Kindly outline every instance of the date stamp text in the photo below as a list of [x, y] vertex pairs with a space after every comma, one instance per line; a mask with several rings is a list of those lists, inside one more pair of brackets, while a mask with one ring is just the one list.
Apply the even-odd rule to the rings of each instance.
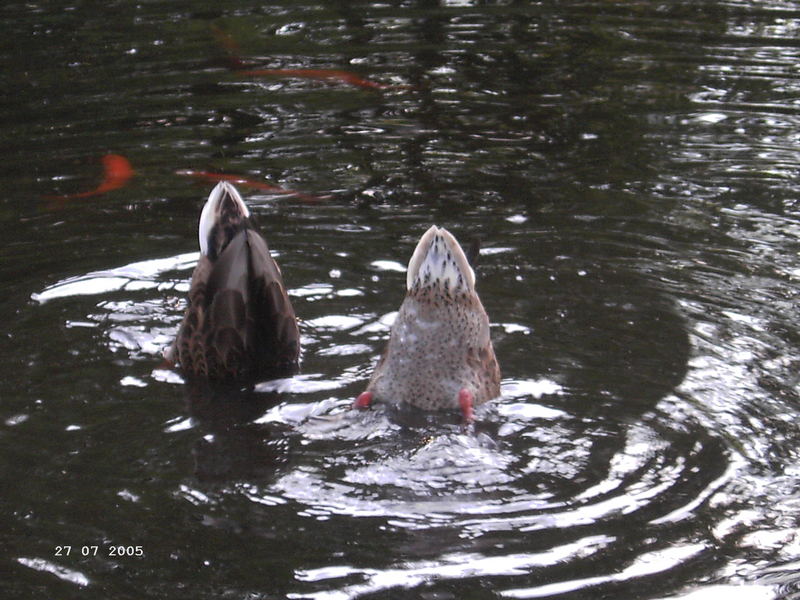
[[54, 556], [59, 557], [95, 557], [99, 556], [113, 558], [145, 557], [145, 554], [143, 545], [56, 545], [54, 548]]

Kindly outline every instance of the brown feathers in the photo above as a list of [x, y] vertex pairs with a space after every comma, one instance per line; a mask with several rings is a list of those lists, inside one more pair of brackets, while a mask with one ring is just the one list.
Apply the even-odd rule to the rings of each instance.
[[296, 370], [300, 346], [296, 317], [282, 280], [279, 268], [270, 255], [266, 242], [251, 226], [248, 213], [236, 212], [237, 204], [230, 190], [236, 191], [228, 184], [220, 184], [228, 187], [215, 197], [216, 188], [208, 202], [214, 200], [220, 205], [211, 207], [217, 219], [206, 226], [208, 239], [206, 247], [209, 255], [202, 253], [192, 276], [187, 309], [171, 354], [187, 377], [203, 377], [215, 381], [254, 381], [260, 378], [290, 374]]

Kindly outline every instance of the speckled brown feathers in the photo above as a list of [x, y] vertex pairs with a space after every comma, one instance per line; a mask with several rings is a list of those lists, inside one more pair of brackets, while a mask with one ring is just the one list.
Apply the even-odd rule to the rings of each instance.
[[224, 182], [216, 187], [204, 209], [200, 227], [201, 255], [192, 276], [187, 309], [174, 345], [167, 357], [178, 362], [183, 373], [188, 377], [202, 377], [214, 381], [246, 380], [251, 381], [262, 377], [284, 375], [296, 370], [300, 344], [296, 317], [284, 286], [279, 268], [270, 255], [266, 242], [252, 227], [247, 210], [233, 186]]
[[421, 239], [409, 264], [406, 296], [396, 317], [386, 349], [374, 372], [367, 389], [376, 400], [394, 404], [405, 404], [427, 410], [459, 408], [459, 394], [462, 389], [470, 392], [476, 405], [500, 395], [500, 372], [489, 334], [489, 319], [474, 287], [474, 275], [458, 242], [444, 229], [432, 227]]

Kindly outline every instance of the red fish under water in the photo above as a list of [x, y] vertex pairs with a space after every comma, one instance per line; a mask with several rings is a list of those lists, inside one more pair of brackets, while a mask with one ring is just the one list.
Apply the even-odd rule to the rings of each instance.
[[337, 83], [342, 83], [370, 90], [411, 89], [412, 86], [402, 86], [379, 83], [359, 76], [349, 71], [333, 69], [248, 69], [246, 63], [241, 57], [241, 49], [237, 41], [228, 33], [216, 25], [212, 25], [211, 32], [216, 42], [226, 52], [226, 61], [229, 68], [244, 77], [289, 77]]
[[233, 70], [239, 70], [245, 68], [245, 64], [240, 57], [241, 49], [237, 41], [228, 33], [216, 25], [211, 25], [211, 32], [215, 40], [220, 47], [226, 51], [226, 61], [229, 68]]
[[239, 175], [182, 169], [175, 172], [177, 175], [188, 176], [201, 180], [211, 182], [218, 182], [225, 181], [230, 183], [276, 194], [292, 196], [306, 202], [311, 202], [315, 203], [327, 198], [323, 196], [316, 196], [259, 181], [251, 180]]
[[259, 69], [257, 70], [237, 70], [236, 72], [242, 76], [247, 77], [257, 77], [261, 76], [280, 77], [288, 77], [319, 80], [320, 81], [344, 83], [350, 85], [366, 89], [378, 90], [397, 89], [409, 89], [411, 86], [399, 86], [380, 83], [363, 78], [349, 71], [329, 69]]
[[44, 197], [51, 200], [61, 201], [84, 198], [100, 195], [120, 188], [126, 185], [135, 173], [128, 159], [121, 155], [115, 154], [108, 154], [103, 156], [101, 160], [104, 168], [104, 177], [100, 184], [95, 188], [88, 191], [64, 195], [48, 195]]

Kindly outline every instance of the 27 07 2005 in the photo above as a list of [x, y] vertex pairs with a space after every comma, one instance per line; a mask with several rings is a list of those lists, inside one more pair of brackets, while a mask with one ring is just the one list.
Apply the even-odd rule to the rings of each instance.
[[57, 545], [54, 549], [54, 556], [59, 557], [86, 557], [105, 556], [111, 558], [140, 557], [144, 557], [144, 548], [140, 545], [110, 545], [106, 546], [94, 545]]

